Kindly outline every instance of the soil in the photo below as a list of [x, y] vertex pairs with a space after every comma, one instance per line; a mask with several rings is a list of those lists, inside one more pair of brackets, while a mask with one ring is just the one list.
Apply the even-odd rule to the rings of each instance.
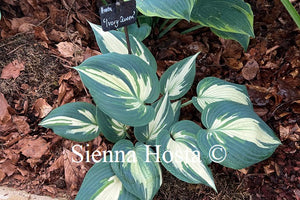
[[[0, 0], [2, 18], [0, 24], [1, 37], [0, 46], [0, 75], [7, 71], [9, 78], [0, 77], [0, 185], [22, 189], [35, 194], [49, 195], [53, 197], [66, 196], [73, 200], [86, 173], [93, 163], [73, 164], [71, 148], [77, 143], [60, 138], [51, 131], [37, 125], [52, 109], [69, 102], [80, 101], [92, 102], [91, 97], [83, 86], [78, 75], [72, 68], [88, 57], [100, 53], [87, 20], [100, 25], [97, 10], [98, 2], [83, 0], [78, 1], [68, 0], [46, 0], [34, 1], [24, 0], [16, 1]], [[201, 51], [196, 63], [197, 72], [194, 84], [186, 97], [190, 98], [195, 95], [195, 89], [198, 82], [205, 77], [212, 76], [236, 83], [246, 85], [256, 113], [272, 128], [282, 143], [270, 158], [246, 169], [233, 170], [214, 163], [210, 166], [213, 173], [218, 193], [203, 185], [195, 185], [182, 182], [163, 169], [163, 184], [154, 199], [158, 200], [169, 199], [289, 199], [300, 199], [300, 152], [300, 73], [300, 32], [279, 1], [248, 0], [254, 12], [254, 29], [256, 37], [252, 39], [246, 53], [237, 42], [218, 38], [207, 28], [202, 28], [184, 35], [179, 33], [195, 25], [183, 21], [170, 30], [164, 37], [158, 38], [158, 26], [153, 28], [152, 33], [144, 42], [156, 58], [158, 63], [158, 76], [175, 62]], [[182, 111], [182, 118], [200, 122], [200, 113], [192, 106], [187, 106]], [[113, 145], [100, 136], [90, 143], [91, 149], [106, 150]], [[300, 12], [300, 3], [294, 2], [296, 9]], [[85, 150], [86, 144], [82, 144]]]

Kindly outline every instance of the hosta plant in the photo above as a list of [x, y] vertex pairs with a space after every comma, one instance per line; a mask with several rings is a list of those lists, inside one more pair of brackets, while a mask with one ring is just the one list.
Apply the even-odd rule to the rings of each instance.
[[244, 2], [244, 0], [162, 0], [136, 0], [137, 9], [143, 14], [147, 16], [155, 16], [167, 19], [183, 19], [189, 21], [195, 22], [203, 26], [208, 27], [217, 35], [226, 39], [232, 39], [238, 41], [243, 47], [246, 50], [248, 46], [250, 37], [254, 37], [253, 24], [253, 13], [249, 4]]
[[[78, 71], [83, 83], [88, 89], [93, 98], [95, 105], [83, 102], [69, 103], [55, 109], [39, 124], [45, 127], [50, 128], [57, 134], [65, 138], [80, 142], [87, 142], [100, 135], [115, 144], [112, 149], [102, 154], [103, 158], [97, 161], [87, 174], [76, 198], [79, 200], [88, 199], [110, 200], [115, 199], [138, 199], [147, 200], [152, 199], [158, 191], [162, 183], [161, 165], [180, 180], [194, 184], [204, 184], [217, 191], [211, 171], [208, 165], [212, 162], [217, 162], [224, 166], [235, 169], [241, 169], [259, 162], [269, 157], [280, 144], [279, 140], [265, 122], [259, 118], [254, 111], [245, 86], [227, 82], [214, 77], [206, 77], [197, 84], [197, 95], [188, 101], [184, 97], [193, 84], [196, 71], [196, 60], [198, 53], [182, 60], [169, 67], [159, 79], [156, 74], [157, 65], [153, 56], [147, 48], [135, 37], [130, 36], [133, 55], [128, 55], [125, 36], [122, 32], [114, 31], [104, 32], [99, 25], [91, 24], [99, 46], [103, 54], [89, 58], [73, 69]], [[201, 124], [187, 120], [180, 120], [180, 108], [191, 104], [201, 113]]]

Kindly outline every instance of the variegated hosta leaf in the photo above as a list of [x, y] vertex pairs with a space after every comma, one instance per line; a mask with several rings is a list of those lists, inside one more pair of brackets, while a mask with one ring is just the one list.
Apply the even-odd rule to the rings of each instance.
[[193, 105], [201, 112], [207, 105], [213, 103], [213, 102], [226, 101], [231, 101], [246, 105], [247, 105], [251, 108], [252, 108], [252, 104], [245, 86], [232, 83], [213, 77], [207, 77], [200, 81], [197, 86], [197, 97], [193, 97], [192, 102], [193, 100]]
[[105, 54], [91, 57], [75, 68], [79, 73], [83, 82], [88, 89], [97, 105], [103, 112], [121, 123], [131, 126], [142, 126], [150, 122], [154, 116], [154, 109], [150, 106], [149, 106], [144, 103], [152, 103], [159, 97], [158, 79], [153, 69], [148, 66], [145, 62], [136, 56], [132, 55], [126, 55], [114, 53]]
[[189, 21], [192, 9], [195, 2], [195, 0], [166, 0], [162, 1], [158, 0], [136, 0], [136, 5], [139, 11], [143, 14], [147, 16], [155, 16], [167, 19], [185, 19]]
[[69, 103], [59, 107], [50, 112], [40, 123], [39, 125], [47, 128], [51, 128], [56, 134], [68, 139], [80, 142], [84, 142], [89, 141], [93, 139], [99, 135], [100, 131], [96, 117], [96, 107], [91, 104], [83, 102], [77, 102], [73, 103]]
[[[97, 43], [100, 49], [103, 54], [115, 52], [116, 53], [124, 54], [128, 54], [127, 44], [126, 40], [125, 33], [118, 31], [110, 31], [104, 32], [100, 26], [89, 22], [92, 29], [96, 38]], [[152, 54], [149, 50], [141, 41], [137, 40], [134, 36], [130, 35], [129, 36], [132, 53], [133, 54], [139, 57], [143, 60], [149, 65], [156, 71], [157, 70], [157, 66], [156, 61]]]
[[253, 110], [248, 106], [228, 101], [221, 102], [218, 102], [211, 104], [205, 108], [201, 116], [202, 122], [207, 129], [199, 131], [197, 139], [199, 146], [203, 152], [208, 152], [211, 160], [214, 161], [220, 162], [221, 165], [235, 169], [240, 169], [248, 167], [269, 157], [270, 157], [280, 143], [280, 140], [276, 137], [274, 133], [263, 120], [261, 120]]
[[210, 169], [206, 165], [206, 161], [201, 159], [201, 154], [200, 150], [197, 146], [196, 136], [200, 129], [201, 129], [198, 125], [191, 121], [179, 121], [170, 128], [170, 131], [164, 130], [158, 135], [157, 140], [157, 144], [160, 144], [161, 146], [159, 150], [160, 159], [164, 167], [179, 179], [189, 183], [196, 183], [194, 184], [202, 183], [213, 188], [215, 191], [216, 189]]
[[[145, 23], [140, 24], [140, 26], [139, 26], [135, 23], [133, 24], [132, 24], [126, 27], [128, 27], [128, 33], [134, 36], [138, 41], [142, 41], [150, 35], [152, 27], [151, 29], [151, 26], [149, 24]], [[123, 31], [124, 31], [124, 28], [120, 29]]]
[[[79, 191], [76, 197], [76, 200], [132, 200], [137, 200], [139, 199], [130, 193], [124, 188], [122, 183], [112, 170], [110, 162], [104, 162], [103, 159], [98, 163], [94, 164], [94, 166], [90, 169], [86, 175]], [[105, 160], [111, 160], [108, 156]]]
[[178, 101], [176, 101], [172, 103], [171, 104], [172, 110], [173, 108], [174, 116], [174, 121], [173, 123], [177, 122], [179, 120], [180, 116], [181, 102], [179, 99]]
[[192, 21], [197, 22], [201, 24], [215, 29], [221, 31], [235, 33], [245, 34], [249, 36], [254, 37], [253, 24], [253, 14], [250, 5], [242, 0], [197, 0], [192, 11], [191, 18]]
[[101, 131], [105, 138], [111, 142], [115, 143], [120, 140], [125, 138], [127, 135], [127, 131], [129, 127], [130, 126], [125, 125], [110, 117], [104, 113], [99, 109], [97, 109], [97, 116], [99, 124], [100, 128], [101, 126]]
[[193, 56], [191, 56], [180, 61], [176, 63], [166, 70], [161, 77], [160, 81], [160, 85], [161, 93], [163, 94], [168, 93], [171, 100], [179, 99], [180, 98], [186, 94], [191, 87], [194, 80], [195, 74], [196, 73], [195, 60], [199, 53], [198, 53]]
[[248, 51], [247, 50], [249, 44], [250, 38], [251, 37], [245, 34], [236, 33], [228, 32], [221, 31], [213, 28], [211, 28], [211, 31], [217, 35], [218, 36], [225, 39], [231, 39], [236, 41], [240, 43], [244, 50], [244, 51]]
[[160, 167], [158, 162], [158, 158], [150, 147], [143, 144], [139, 142], [134, 146], [130, 141], [126, 140], [121, 140], [113, 146], [114, 157], [114, 161], [120, 161], [118, 162], [113, 162], [111, 165], [113, 170], [117, 176], [121, 181], [126, 189], [140, 199], [147, 200], [153, 199], [154, 196], [158, 191], [162, 183], [162, 176]]
[[168, 94], [165, 94], [154, 107], [155, 111], [155, 116], [153, 120], [149, 122], [150, 123], [146, 125], [141, 127], [136, 127], [134, 128], [134, 132], [135, 136], [139, 142], [143, 142], [150, 145], [155, 145], [157, 136], [164, 128], [168, 129], [172, 124], [174, 120], [174, 112], [172, 108], [171, 103], [168, 97]]

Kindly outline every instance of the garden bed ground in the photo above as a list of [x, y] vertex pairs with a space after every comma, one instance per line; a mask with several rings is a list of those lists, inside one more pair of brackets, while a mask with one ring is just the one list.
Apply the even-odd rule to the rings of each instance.
[[[91, 98], [85, 90], [78, 75], [72, 68], [88, 57], [99, 53], [91, 30], [86, 20], [99, 24], [96, 1], [56, 0], [52, 1], [44, 0], [37, 1], [24, 0], [16, 1], [0, 0], [0, 10], [2, 10], [0, 53], [0, 185], [12, 187], [32, 193], [55, 197], [67, 195], [70, 200], [74, 198], [85, 175], [92, 163], [75, 164], [72, 160], [73, 155], [70, 148], [76, 143], [64, 139], [37, 125], [51, 109], [69, 102], [78, 101], [91, 102]], [[194, 87], [187, 95], [190, 99], [194, 94], [196, 85], [203, 77], [214, 76], [232, 82], [246, 85], [256, 112], [274, 131], [283, 143], [269, 159], [242, 170], [232, 170], [216, 164], [211, 165], [218, 193], [203, 185], [193, 185], [182, 182], [163, 170], [163, 184], [155, 200], [179, 199], [300, 199], [300, 143], [300, 33], [279, 1], [248, 0], [252, 7], [255, 17], [254, 25], [256, 38], [252, 39], [246, 53], [237, 42], [220, 39], [207, 28], [199, 29], [183, 36], [179, 33], [193, 25], [182, 21], [163, 37], [158, 39], [158, 29], [154, 28], [151, 35], [144, 42], [158, 60], [158, 76], [175, 62], [201, 51], [196, 63], [197, 71]], [[191, 105], [182, 109], [182, 118], [200, 122], [200, 115]], [[99, 136], [93, 142], [93, 149], [105, 150], [111, 148], [112, 144]], [[295, 3], [296, 9], [300, 10], [300, 3]]]

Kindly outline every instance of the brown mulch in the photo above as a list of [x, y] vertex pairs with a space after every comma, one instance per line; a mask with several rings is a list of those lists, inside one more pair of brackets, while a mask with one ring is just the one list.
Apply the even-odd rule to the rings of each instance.
[[[87, 58], [100, 53], [87, 20], [99, 24], [99, 17], [97, 11], [98, 1], [75, 0], [41, 0], [37, 1], [27, 0], [0, 0], [0, 8], [2, 15], [0, 26], [0, 168], [0, 184], [54, 197], [63, 195], [70, 199], [74, 198], [87, 171], [92, 166], [92, 162], [73, 163], [72, 146], [77, 143], [63, 139], [51, 131], [37, 125], [52, 109], [69, 102], [80, 101], [92, 102], [91, 98], [83, 86], [77, 73], [70, 68], [77, 65]], [[244, 52], [240, 45], [233, 41], [220, 39], [207, 28], [202, 28], [185, 35], [179, 33], [193, 25], [183, 21], [161, 38], [157, 38], [158, 29], [154, 28], [150, 36], [144, 42], [156, 58], [158, 63], [158, 76], [172, 64], [201, 50], [197, 60], [197, 72], [194, 85], [186, 97], [190, 98], [194, 95], [197, 83], [204, 77], [213, 76], [232, 82], [246, 85], [256, 113], [270, 126], [281, 140], [282, 144], [269, 159], [242, 170], [232, 170], [216, 164], [211, 165], [218, 193], [205, 186], [188, 184], [180, 181], [163, 169], [163, 184], [155, 199], [281, 199], [300, 199], [300, 143], [300, 36], [300, 32], [279, 1], [249, 0], [255, 16], [254, 25], [256, 38], [251, 40], [248, 50]], [[182, 119], [199, 121], [200, 114], [191, 105], [182, 110]], [[92, 149], [105, 150], [113, 146], [103, 138], [98, 137], [90, 145]], [[84, 152], [88, 149], [86, 144], [81, 144]], [[300, 11], [300, 3], [295, 2], [295, 6]]]

